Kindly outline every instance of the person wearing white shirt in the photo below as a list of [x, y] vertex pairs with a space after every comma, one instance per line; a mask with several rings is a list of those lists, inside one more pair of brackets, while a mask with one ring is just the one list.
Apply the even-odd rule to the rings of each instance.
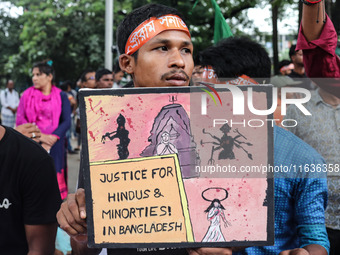
[[2, 125], [14, 128], [15, 124], [16, 113], [19, 102], [19, 97], [18, 93], [14, 89], [14, 84], [13, 80], [8, 80], [5, 90], [1, 91], [0, 98], [2, 107], [1, 110], [1, 115]]

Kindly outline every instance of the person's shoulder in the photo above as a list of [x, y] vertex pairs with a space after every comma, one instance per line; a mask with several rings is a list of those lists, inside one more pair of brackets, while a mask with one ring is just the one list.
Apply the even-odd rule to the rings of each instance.
[[274, 165], [281, 165], [286, 167], [287, 172], [281, 172], [276, 176], [283, 176], [291, 178], [320, 178], [326, 178], [326, 174], [323, 170], [325, 165], [325, 161], [321, 155], [313, 148], [308, 144], [292, 133], [280, 127], [275, 126], [274, 131]]
[[62, 91], [60, 91], [60, 94], [61, 98], [65, 100], [66, 98], [68, 101], [68, 94], [66, 92]]
[[1, 90], [0, 91], [0, 95], [3, 96], [4, 96], [6, 92], [8, 89], [6, 88]]
[[8, 149], [12, 148], [14, 150], [19, 154], [20, 153], [22, 158], [28, 161], [27, 162], [27, 163], [32, 162], [41, 162], [47, 159], [50, 159], [50, 156], [39, 144], [13, 129], [8, 127], [5, 127], [6, 131], [6, 138], [8, 145]]
[[321, 155], [313, 148], [308, 144], [292, 133], [280, 127], [276, 126], [274, 128], [275, 141], [274, 144], [285, 149], [286, 152], [294, 153], [302, 158], [301, 159], [305, 158], [312, 159], [310, 158], [318, 159], [316, 160], [322, 159]]

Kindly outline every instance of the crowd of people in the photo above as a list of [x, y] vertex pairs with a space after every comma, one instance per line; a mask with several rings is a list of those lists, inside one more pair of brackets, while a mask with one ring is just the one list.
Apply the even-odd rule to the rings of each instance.
[[[271, 77], [271, 62], [267, 52], [260, 44], [246, 37], [230, 37], [198, 53], [194, 63], [191, 36], [183, 17], [175, 8], [157, 4], [149, 4], [134, 10], [124, 18], [117, 30], [117, 40], [120, 53], [119, 62], [113, 69], [85, 70], [77, 83], [79, 88], [105, 89], [118, 88], [124, 74], [132, 76], [132, 80], [125, 87], [161, 87], [198, 85], [202, 82], [225, 82], [230, 85], [273, 83], [275, 87], [298, 86], [312, 91], [312, 98], [305, 106], [313, 115], [307, 117], [293, 107], [289, 107], [286, 116], [277, 116], [281, 119], [299, 119], [299, 125], [288, 130], [274, 126], [274, 165], [338, 165], [340, 156], [340, 83], [336, 78], [340, 78], [340, 59], [335, 53], [337, 38], [332, 22], [326, 14], [322, 0], [304, 0], [302, 21], [297, 43], [290, 50], [291, 61], [284, 62], [280, 68], [281, 76]], [[0, 95], [2, 107], [2, 125], [0, 129], [0, 182], [0, 203], [0, 229], [8, 229], [8, 233], [3, 231], [0, 237], [0, 254], [54, 254], [57, 225], [71, 236], [72, 254], [99, 254], [102, 250], [88, 248], [86, 236], [87, 231], [84, 187], [80, 180], [76, 194], [68, 194], [67, 181], [67, 153], [80, 149], [80, 139], [77, 148], [67, 147], [73, 132], [80, 132], [79, 110], [77, 110], [77, 96], [69, 81], [65, 81], [60, 89], [53, 84], [54, 73], [51, 61], [34, 64], [32, 71], [33, 86], [24, 91], [20, 99], [12, 80], [7, 81], [7, 87]], [[340, 176], [339, 171], [325, 176], [297, 178], [278, 176], [274, 179], [275, 202], [275, 244], [271, 246], [248, 247], [243, 249], [231, 247], [219, 248], [172, 249], [154, 249], [148, 252], [137, 249], [108, 249], [106, 254], [188, 254], [192, 255], [221, 254], [335, 255], [340, 253]], [[129, 37], [140, 25], [151, 18], [156, 20], [167, 14], [181, 19], [182, 27], [162, 27], [142, 43], [130, 43]], [[83, 169], [79, 169], [79, 180], [83, 179]], [[314, 78], [330, 78], [321, 81]]]

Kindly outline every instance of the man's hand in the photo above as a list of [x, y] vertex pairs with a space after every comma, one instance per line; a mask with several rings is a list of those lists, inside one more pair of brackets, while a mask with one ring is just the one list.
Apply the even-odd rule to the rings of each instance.
[[16, 130], [27, 137], [32, 139], [38, 143], [41, 136], [41, 132], [38, 127], [34, 124], [29, 123], [25, 123], [25, 124], [20, 125], [15, 128]]
[[310, 255], [310, 254], [306, 249], [302, 248], [298, 248], [291, 250], [287, 250], [283, 251], [280, 253], [278, 254], [281, 255]]
[[11, 111], [15, 116], [17, 109], [18, 108], [13, 108], [9, 106], [7, 107], [10, 111], [11, 109]]
[[87, 233], [86, 215], [85, 204], [85, 193], [84, 189], [78, 189], [75, 194], [69, 194], [66, 201], [62, 203], [61, 207], [57, 214], [57, 219], [60, 226], [63, 230], [67, 232], [70, 236], [75, 237], [78, 235], [83, 235]]
[[43, 143], [40, 145], [48, 152], [50, 152], [51, 146], [47, 144]]
[[307, 245], [302, 248], [298, 248], [291, 250], [287, 250], [283, 251], [278, 255], [326, 255], [328, 254], [326, 250], [323, 246], [316, 244], [310, 244], [308, 245]]
[[232, 249], [230, 248], [199, 248], [195, 249], [189, 249], [187, 250], [189, 254], [190, 255], [232, 255]]

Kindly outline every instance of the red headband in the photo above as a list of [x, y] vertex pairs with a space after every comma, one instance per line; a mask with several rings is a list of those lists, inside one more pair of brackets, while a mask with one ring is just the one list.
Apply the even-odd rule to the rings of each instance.
[[152, 17], [141, 24], [136, 28], [134, 30], [130, 35], [127, 41], [125, 48], [125, 54], [131, 55], [135, 52], [151, 39], [160, 33], [166, 30], [179, 30], [185, 32], [191, 39], [190, 33], [188, 29], [183, 20], [176, 15], [168, 15], [162, 16], [158, 18]]
[[242, 75], [234, 79], [232, 79], [226, 82], [223, 82], [219, 81], [217, 76], [212, 66], [208, 66], [206, 67], [205, 67], [203, 72], [202, 75], [202, 81], [205, 81], [211, 83], [219, 84], [236, 85], [251, 85], [258, 84], [258, 82], [257, 82], [248, 76], [246, 75]]

